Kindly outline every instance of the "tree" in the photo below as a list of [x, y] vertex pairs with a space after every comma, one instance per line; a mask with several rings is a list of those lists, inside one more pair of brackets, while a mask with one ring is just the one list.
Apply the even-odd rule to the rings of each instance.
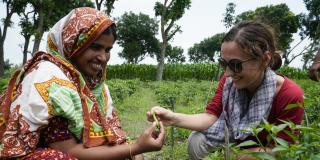
[[5, 3], [6, 7], [6, 17], [4, 18], [2, 18], [3, 26], [0, 26], [0, 76], [3, 76], [4, 74], [4, 68], [5, 64], [4, 59], [4, 44], [6, 37], [7, 33], [7, 29], [12, 25], [12, 23], [11, 19], [14, 13], [19, 13], [23, 11], [25, 6], [23, 2], [22, 1], [12, 0], [4, 0], [1, 2]]
[[[176, 46], [172, 47], [169, 43], [166, 50], [166, 55], [165, 59], [167, 62], [168, 63], [184, 63], [186, 61], [186, 57], [183, 54], [184, 50], [180, 47]], [[160, 42], [158, 42], [159, 44], [159, 49], [157, 53], [156, 54], [157, 61], [159, 61], [160, 57], [160, 44], [161, 46]]]
[[158, 30], [158, 22], [154, 19], [151, 18], [147, 15], [141, 13], [137, 15], [132, 12], [123, 14], [118, 21], [117, 25], [118, 33], [118, 44], [124, 49], [119, 54], [119, 56], [125, 59], [128, 63], [132, 63], [136, 64], [143, 60], [148, 53], [151, 57], [158, 52], [159, 48], [159, 43], [155, 36]]
[[4, 63], [4, 69], [7, 70], [8, 70], [13, 67], [13, 66], [12, 62], [11, 64], [8, 58]]
[[235, 22], [235, 18], [234, 13], [235, 15], [235, 10], [236, 4], [232, 3], [228, 3], [226, 9], [226, 13], [222, 14], [224, 15], [224, 19], [222, 20], [226, 28], [230, 28]]
[[19, 25], [21, 28], [21, 32], [20, 32], [23, 37], [24, 37], [25, 41], [23, 47], [23, 60], [22, 64], [25, 64], [27, 60], [27, 56], [29, 52], [30, 53], [28, 50], [28, 48], [30, 41], [31, 36], [32, 36], [35, 29], [34, 25], [29, 15], [33, 13], [31, 12], [23, 12], [19, 15], [23, 17], [20, 20]]
[[309, 64], [312, 60], [315, 55], [316, 51], [320, 48], [320, 1], [318, 0], [304, 0], [306, 7], [309, 12], [308, 14], [304, 13], [300, 13], [299, 17], [301, 24], [301, 28], [299, 28], [303, 31], [300, 33], [302, 39], [308, 38], [311, 42], [308, 46], [307, 45], [301, 53], [303, 54], [303, 59], [304, 63], [303, 68], [308, 68], [307, 64]]
[[190, 48], [189, 47], [188, 53], [190, 62], [197, 63], [201, 63], [214, 62], [214, 58], [216, 54], [220, 52], [221, 48], [222, 40], [224, 36], [224, 33], [220, 33], [208, 38], [207, 38], [202, 41], [198, 44], [194, 44], [194, 46]]
[[184, 63], [186, 61], [186, 57], [183, 55], [183, 51], [185, 51], [180, 47], [173, 47], [170, 45], [168, 45], [166, 51], [166, 56], [165, 60], [166, 59], [168, 63]]
[[154, 9], [155, 9], [155, 14], [156, 16], [160, 16], [160, 25], [161, 35], [162, 39], [161, 46], [160, 58], [158, 62], [157, 72], [157, 76], [156, 79], [158, 80], [162, 80], [163, 71], [164, 67], [164, 63], [166, 50], [168, 43], [174, 36], [177, 32], [181, 32], [180, 28], [181, 27], [174, 23], [184, 15], [185, 9], [189, 9], [189, 8], [191, 4], [191, 0], [164, 0], [164, 3], [156, 2]]
[[284, 64], [287, 65], [294, 59], [298, 56], [292, 54], [290, 58], [289, 56], [291, 52], [290, 50], [289, 52], [290, 46], [290, 44], [293, 40], [293, 34], [297, 32], [298, 31], [299, 23], [299, 19], [297, 15], [296, 15], [292, 12], [290, 10], [286, 4], [281, 4], [277, 5], [271, 5], [257, 8], [255, 11], [250, 11], [244, 12], [237, 16], [236, 19], [236, 23], [243, 20], [257, 20], [267, 24], [274, 28], [277, 45], [277, 49], [283, 51]]
[[82, 7], [86, 6], [89, 7], [93, 7], [94, 4], [89, 0], [29, 0], [28, 2], [30, 3], [35, 13], [34, 22], [36, 28], [33, 35], [34, 35], [35, 39], [35, 40], [32, 53], [38, 51], [43, 34], [46, 31], [51, 27], [59, 20], [73, 9], [78, 7]]
[[115, 8], [113, 7], [114, 3], [116, 0], [104, 0], [106, 1], [102, 0], [95, 0], [96, 7], [100, 12], [102, 5], [102, 3], [105, 2], [104, 5], [106, 7], [106, 11], [105, 11], [107, 15], [110, 15], [111, 11]]

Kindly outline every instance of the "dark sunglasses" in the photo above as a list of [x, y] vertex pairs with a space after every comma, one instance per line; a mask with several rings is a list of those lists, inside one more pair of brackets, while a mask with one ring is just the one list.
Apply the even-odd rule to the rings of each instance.
[[243, 66], [242, 68], [242, 64], [246, 62], [254, 59], [255, 58], [250, 58], [245, 60], [235, 59], [228, 60], [230, 61], [228, 62], [222, 58], [220, 57], [218, 60], [223, 69], [226, 69], [226, 67], [230, 67], [228, 68], [231, 69], [233, 72], [238, 73], [242, 72]]

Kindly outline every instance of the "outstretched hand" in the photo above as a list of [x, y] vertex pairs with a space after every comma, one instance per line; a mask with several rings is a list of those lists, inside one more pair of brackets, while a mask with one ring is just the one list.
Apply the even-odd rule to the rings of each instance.
[[148, 121], [152, 122], [154, 121], [153, 114], [155, 114], [158, 118], [158, 120], [163, 121], [161, 122], [165, 125], [163, 126], [168, 126], [173, 125], [177, 122], [175, 122], [174, 112], [172, 112], [172, 111], [159, 106], [154, 106], [156, 107], [152, 107], [150, 111], [147, 112], [147, 117]]
[[151, 127], [147, 128], [142, 135], [138, 138], [136, 142], [140, 149], [144, 152], [157, 151], [161, 149], [164, 143], [165, 139], [165, 131], [162, 122], [160, 122], [160, 132], [156, 132], [156, 123], [154, 122]]
[[309, 78], [315, 81], [319, 81], [319, 78], [318, 73], [320, 70], [320, 63], [316, 63], [312, 64], [312, 65], [309, 69]]

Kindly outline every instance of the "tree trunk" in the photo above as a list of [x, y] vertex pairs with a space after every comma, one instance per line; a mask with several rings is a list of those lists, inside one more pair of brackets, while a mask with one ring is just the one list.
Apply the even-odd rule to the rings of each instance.
[[41, 8], [38, 8], [39, 12], [38, 11], [39, 15], [39, 23], [37, 27], [35, 36], [35, 40], [32, 53], [33, 55], [37, 50], [38, 52], [41, 41], [44, 31], [44, 15], [43, 6], [41, 5], [37, 6]]
[[161, 47], [160, 59], [158, 64], [157, 71], [157, 75], [156, 79], [157, 81], [161, 81], [163, 76], [164, 65], [165, 53], [167, 45], [167, 42], [164, 42]]
[[3, 41], [1, 41], [0, 44], [0, 77], [4, 75], [4, 52]]
[[101, 8], [101, 7], [103, 0], [98, 1], [100, 0], [95, 0], [96, 6], [98, 11], [99, 10], [100, 12]]
[[4, 63], [5, 65], [4, 60], [4, 43], [9, 25], [11, 18], [14, 12], [13, 11], [9, 11], [8, 5], [7, 3], [7, 7], [6, 11], [7, 15], [4, 21], [4, 24], [3, 29], [2, 31], [0, 26], [0, 77], [4, 75]]
[[30, 40], [30, 36], [26, 36], [28, 37], [25, 37], [25, 42], [23, 52], [23, 60], [22, 64], [25, 64], [27, 60], [28, 50], [28, 48]]

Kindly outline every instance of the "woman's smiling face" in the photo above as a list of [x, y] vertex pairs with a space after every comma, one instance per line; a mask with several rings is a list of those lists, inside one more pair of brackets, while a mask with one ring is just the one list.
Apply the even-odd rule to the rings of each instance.
[[242, 61], [246, 61], [242, 63], [242, 71], [238, 73], [237, 73], [233, 71], [227, 66], [225, 72], [226, 76], [231, 77], [233, 81], [236, 88], [239, 89], [243, 89], [254, 90], [261, 83], [264, 73], [265, 67], [263, 67], [264, 63], [261, 62], [261, 60], [255, 59], [247, 53], [244, 53], [243, 49], [235, 42], [233, 41], [229, 41], [231, 42], [223, 42], [222, 46], [221, 47], [221, 58], [224, 60], [229, 63], [231, 59], [236, 59]]
[[99, 38], [92, 43], [85, 51], [81, 53], [76, 57], [72, 59], [73, 64], [74, 64], [81, 73], [88, 77], [93, 77], [93, 78], [97, 77], [100, 72], [106, 67], [106, 65], [110, 58], [110, 50], [112, 49], [114, 42], [114, 36], [111, 34], [105, 35], [107, 34], [102, 34]]

